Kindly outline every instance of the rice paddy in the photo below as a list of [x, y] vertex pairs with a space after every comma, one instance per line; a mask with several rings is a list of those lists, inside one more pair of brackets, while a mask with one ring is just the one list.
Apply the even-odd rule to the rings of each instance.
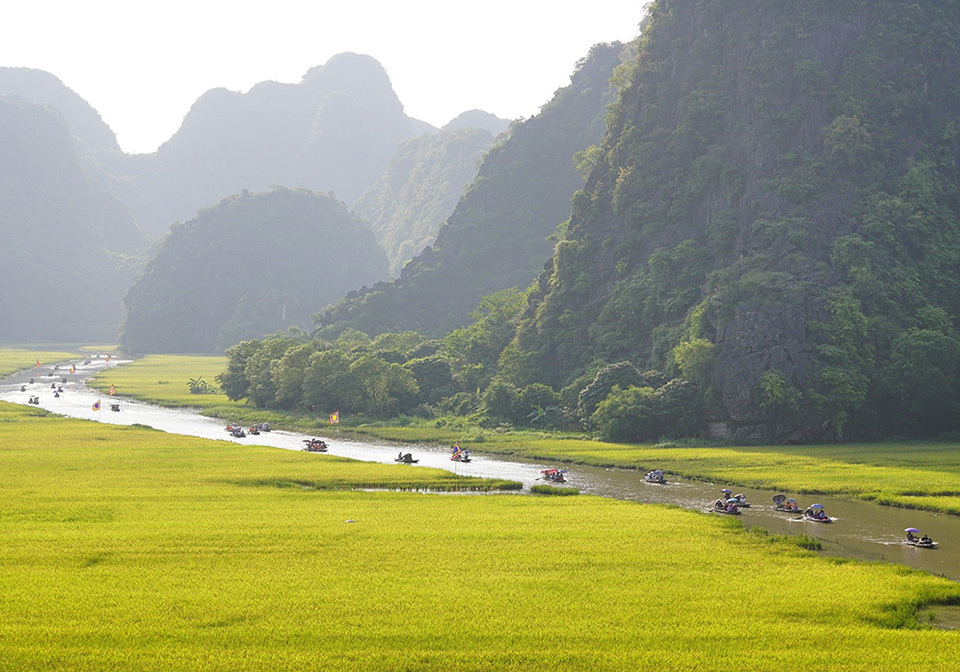
[[359, 492], [342, 488], [377, 486], [390, 489], [450, 485], [459, 478], [446, 472], [353, 462], [327, 456], [176, 436], [136, 427], [118, 427], [51, 416], [35, 409], [0, 403], [0, 644], [1, 670], [526, 670], [652, 670], [779, 669], [828, 670], [960, 669], [957, 634], [924, 627], [917, 614], [925, 603], [960, 602], [960, 585], [899, 567], [822, 559], [790, 540], [744, 532], [737, 522], [686, 511], [590, 497], [452, 496], [406, 492]]
[[[862, 499], [897, 506], [960, 514], [960, 447], [952, 443], [910, 443], [846, 444], [807, 446], [681, 447], [607, 443], [583, 438], [474, 430], [467, 436], [463, 430], [416, 426], [394, 427], [359, 427], [359, 431], [390, 440], [446, 444], [458, 441], [464, 445], [478, 441], [484, 451], [529, 458], [644, 470], [658, 467], [673, 475], [787, 492], [834, 495]], [[225, 358], [194, 356], [151, 356], [105, 373], [93, 384], [103, 390], [115, 382], [120, 393], [163, 405], [202, 407], [207, 414], [253, 422], [266, 419], [278, 424], [316, 428], [325, 426], [327, 419], [263, 412], [226, 399], [224, 395], [195, 395], [188, 392], [187, 381], [200, 375], [212, 382], [225, 364]]]
[[0, 349], [0, 377], [35, 367], [35, 363], [39, 361], [43, 364], [49, 364], [53, 362], [63, 361], [72, 358], [76, 358], [76, 353], [57, 351], [48, 351], [24, 349]]

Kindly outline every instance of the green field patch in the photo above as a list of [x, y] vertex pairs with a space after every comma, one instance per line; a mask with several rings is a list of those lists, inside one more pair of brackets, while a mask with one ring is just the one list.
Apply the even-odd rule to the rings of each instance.
[[0, 376], [6, 376], [23, 370], [35, 368], [37, 360], [43, 365], [48, 365], [53, 363], [78, 358], [77, 352], [22, 349], [0, 349]]
[[555, 486], [544, 484], [532, 485], [530, 489], [531, 493], [540, 495], [555, 496], [570, 496], [579, 494], [579, 489], [572, 487]]

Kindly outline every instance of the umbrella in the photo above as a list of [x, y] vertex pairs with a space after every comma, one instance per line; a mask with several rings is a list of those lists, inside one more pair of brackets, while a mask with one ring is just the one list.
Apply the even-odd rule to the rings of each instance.
[[773, 501], [779, 504], [783, 502], [786, 498], [786, 496], [782, 494], [778, 494], [773, 497]]
[[786, 501], [789, 503], [794, 504], [798, 501], [797, 500], [793, 498], [788, 498]]
[[727, 503], [738, 503], [738, 500], [734, 498], [731, 498], [726, 500]]
[[821, 504], [817, 503], [810, 505], [811, 510], [812, 509], [822, 509], [824, 508]]
[[725, 488], [721, 490], [721, 492], [726, 493], [732, 493], [732, 490]]
[[920, 532], [921, 531], [916, 528], [912, 527], [908, 527], [903, 531], [910, 533], [919, 534]]

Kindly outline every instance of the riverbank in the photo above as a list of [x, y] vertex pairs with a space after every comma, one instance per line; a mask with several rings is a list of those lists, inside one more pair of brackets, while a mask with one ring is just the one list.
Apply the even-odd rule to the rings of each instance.
[[820, 558], [785, 539], [743, 530], [736, 521], [682, 510], [592, 497], [455, 497], [410, 493], [342, 490], [360, 484], [392, 488], [415, 479], [449, 479], [452, 475], [394, 465], [363, 464], [331, 457], [60, 418], [23, 406], [0, 404], [0, 505], [2, 622], [0, 669], [274, 670], [358, 669], [473, 670], [608, 670], [773, 669], [784, 666], [818, 670], [960, 669], [953, 653], [957, 634], [923, 628], [919, 608], [927, 603], [960, 602], [960, 584], [899, 567]]
[[213, 381], [227, 361], [223, 357], [172, 356], [150, 356], [100, 375], [89, 384], [104, 391], [114, 384], [120, 394], [165, 406], [201, 408], [206, 415], [252, 422], [266, 421], [308, 431], [347, 432], [398, 442], [449, 445], [458, 440], [478, 451], [532, 459], [641, 470], [660, 468], [669, 474], [697, 480], [721, 481], [746, 487], [853, 498], [894, 506], [960, 515], [960, 448], [957, 444], [927, 443], [842, 444], [810, 446], [677, 447], [669, 445], [613, 444], [574, 436], [528, 432], [500, 432], [473, 427], [434, 427], [424, 423], [395, 426], [374, 425], [332, 429], [324, 417], [252, 408], [244, 403], [232, 402], [221, 394], [189, 394], [189, 378]]

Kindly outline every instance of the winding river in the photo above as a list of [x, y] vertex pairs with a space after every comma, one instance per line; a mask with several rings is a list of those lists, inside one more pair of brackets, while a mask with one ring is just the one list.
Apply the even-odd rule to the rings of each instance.
[[[817, 500], [836, 521], [831, 525], [806, 521], [773, 510], [771, 491], [753, 490], [725, 484], [670, 479], [666, 485], [646, 484], [637, 471], [568, 465], [568, 484], [587, 494], [648, 503], [669, 504], [705, 511], [719, 496], [723, 486], [745, 494], [752, 505], [739, 517], [746, 526], [760, 526], [774, 533], [804, 534], [822, 541], [825, 554], [864, 560], [900, 563], [960, 581], [960, 517], [881, 506], [872, 503], [818, 496], [796, 496], [803, 507]], [[94, 360], [89, 364], [76, 364], [76, 374], [67, 373], [68, 367], [35, 369], [16, 374], [0, 381], [0, 400], [23, 404], [32, 396], [38, 396], [42, 408], [61, 415], [121, 425], [143, 424], [165, 432], [243, 443], [251, 443], [298, 451], [307, 435], [279, 430], [243, 438], [232, 438], [224, 431], [225, 421], [208, 418], [188, 409], [170, 409], [126, 399], [113, 399], [86, 387], [84, 381], [98, 372], [123, 362]], [[466, 475], [522, 481], [526, 489], [537, 483], [542, 469], [559, 465], [484, 454], [482, 444], [472, 445], [474, 461], [466, 465], [450, 461], [447, 447], [420, 445], [403, 447], [403, 452], [412, 452], [419, 463], [408, 468], [424, 466], [445, 469]], [[335, 431], [324, 434], [330, 454], [368, 461], [392, 463], [398, 452], [398, 446], [384, 442], [340, 438]], [[937, 550], [919, 549], [902, 544], [903, 529], [912, 525], [941, 543]], [[102, 410], [93, 412], [92, 405], [101, 398]], [[120, 403], [119, 413], [110, 410], [111, 401]], [[64, 387], [58, 399], [51, 385]]]

